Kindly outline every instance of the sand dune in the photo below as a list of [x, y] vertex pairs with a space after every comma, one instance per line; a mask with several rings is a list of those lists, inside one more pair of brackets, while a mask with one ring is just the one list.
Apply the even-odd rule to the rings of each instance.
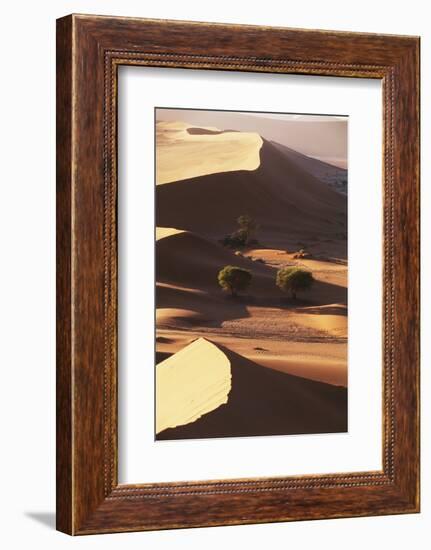
[[[239, 170], [227, 172], [220, 172], [173, 182], [168, 185], [158, 185], [156, 189], [157, 225], [189, 230], [214, 238], [219, 238], [236, 229], [236, 220], [240, 214], [247, 214], [255, 218], [260, 225], [259, 234], [267, 246], [273, 244], [278, 246], [280, 241], [285, 242], [286, 236], [317, 237], [329, 237], [342, 240], [347, 228], [347, 199], [304, 170], [271, 143], [264, 141], [260, 151], [260, 166], [254, 171]], [[181, 154], [179, 147], [177, 155]]]
[[157, 122], [156, 127], [157, 153], [156, 158], [156, 181], [158, 185], [219, 172], [226, 172], [242, 170], [254, 170], [260, 165], [259, 152], [262, 145], [262, 139], [258, 134], [241, 132], [221, 131], [215, 128], [192, 128], [189, 124], [178, 122]]
[[[301, 378], [263, 367], [219, 345], [217, 347], [230, 363], [231, 371], [231, 389], [226, 402], [191, 423], [158, 432], [156, 440], [169, 439], [246, 436], [312, 433], [330, 433], [347, 431], [346, 407], [347, 401], [347, 393], [346, 389]], [[201, 366], [206, 366], [206, 360], [201, 358]]]
[[[180, 350], [198, 337], [204, 336], [215, 344], [227, 347], [236, 353], [254, 362], [263, 367], [268, 367], [289, 374], [333, 385], [347, 387], [348, 380], [346, 367], [347, 357], [346, 339], [324, 337], [317, 341], [314, 337], [318, 334], [323, 334], [316, 331], [307, 331], [311, 338], [301, 337], [301, 331], [297, 340], [287, 329], [289, 323], [280, 323], [282, 336], [271, 338], [249, 334], [234, 335], [223, 327], [203, 330], [201, 325], [191, 326], [186, 330], [159, 327], [156, 332], [160, 338], [167, 334], [174, 341], [163, 343], [157, 343], [157, 349], [163, 354], [163, 358], [159, 358], [158, 362]], [[279, 321], [283, 320], [284, 315], [280, 314]], [[254, 315], [253, 310], [250, 315]]]
[[[201, 310], [206, 303], [209, 307], [212, 301], [215, 307], [220, 309], [220, 317], [226, 314], [226, 308], [243, 308], [245, 304], [251, 306], [282, 307], [286, 302], [286, 295], [275, 286], [276, 269], [285, 265], [296, 265], [288, 256], [284, 256], [285, 260], [275, 267], [269, 264], [253, 261], [247, 257], [236, 256], [231, 250], [189, 231], [183, 231], [170, 234], [168, 238], [158, 239], [156, 247], [156, 279], [158, 284], [157, 299], [158, 307], [168, 307]], [[347, 305], [346, 271], [345, 267], [331, 266], [327, 270], [324, 262], [310, 261], [315, 279], [315, 284], [307, 294], [299, 297], [296, 307], [336, 305], [343, 307]], [[224, 265], [234, 265], [249, 270], [253, 276], [251, 284], [242, 299], [233, 301], [226, 299], [217, 282], [217, 274]], [[311, 314], [324, 312], [320, 311], [306, 312]], [[266, 256], [260, 252], [259, 256]], [[171, 229], [165, 229], [169, 233]]]
[[174, 228], [162, 227], [156, 227], [156, 242], [162, 239], [176, 235], [178, 235], [184, 233], [184, 230]]
[[301, 311], [291, 316], [291, 322], [296, 323], [299, 325], [325, 332], [331, 335], [343, 337], [347, 337], [347, 328], [346, 317], [338, 315], [316, 314], [317, 313], [307, 314]]
[[178, 110], [171, 109], [157, 109], [157, 120], [174, 122], [180, 119], [191, 126], [217, 127], [222, 130], [233, 129], [242, 132], [256, 132], [268, 141], [274, 141], [309, 156], [322, 159], [345, 168], [347, 156], [347, 117], [309, 116], [285, 116], [269, 113], [243, 113], [224, 111]]
[[321, 160], [304, 155], [290, 148], [274, 142], [272, 142], [274, 146], [288, 156], [291, 160], [297, 164], [307, 172], [327, 184], [335, 190], [344, 194], [347, 194], [347, 187], [348, 173], [346, 168], [325, 162]]
[[217, 280], [217, 275], [220, 269], [227, 265], [233, 265], [250, 270], [253, 274], [253, 288], [273, 287], [273, 270], [259, 263], [240, 256], [236, 256], [233, 251], [192, 232], [170, 228], [157, 228], [156, 235], [157, 240], [156, 251], [156, 278], [157, 282], [172, 283], [187, 288], [202, 288], [216, 290], [220, 290]]
[[229, 393], [231, 389], [231, 371], [230, 362], [226, 355], [216, 346], [204, 338], [200, 338], [181, 350], [181, 351], [159, 363], [156, 368], [156, 433], [171, 428], [194, 422], [203, 415], [212, 411], [227, 402]]
[[[306, 296], [292, 304], [275, 285], [276, 268], [235, 254], [229, 249], [191, 232], [169, 228], [158, 228], [156, 249], [157, 307], [157, 326], [171, 329], [193, 327], [223, 327], [227, 331], [243, 336], [249, 334], [285, 338], [296, 338], [299, 333], [309, 333], [308, 329], [315, 329], [333, 336], [345, 337], [347, 328], [346, 316], [347, 291], [338, 272], [344, 267], [334, 266], [334, 276], [326, 274], [324, 262], [314, 262], [319, 268], [314, 267], [313, 271], [316, 282]], [[252, 284], [239, 299], [232, 299], [221, 290], [217, 281], [217, 274], [224, 265], [234, 265], [248, 269], [253, 275]], [[332, 310], [336, 307], [343, 308], [343, 316]], [[333, 278], [341, 280], [339, 285], [330, 282]]]
[[[162, 439], [343, 432], [347, 426], [347, 198], [323, 179], [328, 169], [329, 178], [345, 177], [343, 171], [247, 132], [229, 131], [233, 124], [220, 127], [204, 119], [200, 121], [157, 123], [156, 252], [156, 344], [158, 399], [157, 439]], [[295, 301], [287, 298], [275, 284], [276, 269], [294, 265], [313, 271], [315, 282], [312, 289]], [[257, 243], [239, 253], [220, 244], [221, 239], [238, 228], [236, 220], [241, 214], [248, 214], [258, 222]], [[216, 273], [226, 265], [235, 265], [251, 270], [252, 284], [235, 299], [220, 290]], [[304, 248], [311, 253], [312, 258], [298, 258], [294, 252]]]

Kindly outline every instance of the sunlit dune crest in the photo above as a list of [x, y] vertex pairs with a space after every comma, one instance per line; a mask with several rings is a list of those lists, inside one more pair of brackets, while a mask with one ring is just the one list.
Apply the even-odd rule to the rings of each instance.
[[[346, 218], [347, 205], [345, 196], [337, 192], [301, 167], [282, 150], [278, 149], [273, 143], [263, 140], [259, 151], [260, 164], [256, 170], [220, 170], [219, 157], [209, 155], [198, 147], [196, 151], [196, 165], [190, 160], [189, 170], [198, 170], [201, 162], [205, 163], [207, 174], [156, 186], [156, 222], [158, 226], [185, 229], [216, 240], [235, 230], [238, 216], [245, 213], [255, 219], [260, 226], [259, 237], [267, 245], [279, 247], [286, 240], [286, 235], [292, 238], [294, 234], [302, 241], [318, 235], [322, 238], [340, 238], [339, 234], [346, 231]], [[170, 165], [173, 171], [183, 168], [183, 160], [181, 152], [183, 145], [182, 141], [177, 144], [177, 160]], [[216, 139], [217, 135], [192, 137]], [[243, 132], [230, 132], [229, 135], [242, 136]], [[182, 177], [185, 173], [177, 175]]]
[[[156, 114], [156, 158], [157, 168], [155, 196], [156, 243], [155, 247], [156, 349], [156, 440], [347, 432], [347, 384], [348, 297], [347, 214], [348, 172], [328, 163], [328, 159], [347, 159], [347, 122], [330, 118], [292, 116], [285, 122], [283, 116], [271, 119], [239, 113], [159, 109]], [[298, 268], [312, 273], [314, 285], [295, 294], [277, 284], [277, 273], [284, 268]], [[226, 266], [233, 266], [247, 271], [251, 278], [250, 285], [231, 294], [221, 287], [219, 274]], [[240, 241], [245, 220], [251, 221], [246, 242]]]
[[229, 394], [231, 390], [231, 366], [228, 357], [215, 345], [204, 338], [199, 338], [156, 366], [156, 434], [166, 429], [184, 425], [193, 422], [202, 416], [227, 403]]
[[252, 171], [257, 169], [260, 164], [260, 151], [263, 141], [259, 134], [252, 132], [243, 132], [225, 131], [212, 127], [198, 127], [178, 121], [172, 122], [156, 122], [156, 144], [157, 148], [156, 161], [156, 184], [162, 184], [222, 172], [227, 172], [243, 170]]
[[268, 141], [272, 141], [292, 149], [309, 157], [318, 158], [330, 163], [334, 163], [338, 166], [346, 167], [347, 155], [347, 131], [348, 117], [297, 115], [292, 114], [250, 113], [226, 111], [207, 111], [188, 109], [157, 109], [157, 121], [169, 122], [182, 121], [190, 126], [211, 127], [215, 126], [220, 129], [234, 129], [240, 132], [255, 132]]
[[345, 388], [341, 388], [281, 372], [277, 369], [267, 368], [239, 354], [218, 343], [219, 349], [231, 363], [232, 386], [227, 403], [193, 421], [159, 433], [156, 439], [163, 440], [215, 437], [238, 437], [268, 435], [279, 435], [287, 433], [304, 433], [345, 432], [347, 428], [346, 416], [344, 412], [347, 401], [347, 393]]
[[164, 238], [180, 234], [186, 232], [183, 230], [174, 228], [160, 227], [156, 227], [156, 241], [158, 241]]

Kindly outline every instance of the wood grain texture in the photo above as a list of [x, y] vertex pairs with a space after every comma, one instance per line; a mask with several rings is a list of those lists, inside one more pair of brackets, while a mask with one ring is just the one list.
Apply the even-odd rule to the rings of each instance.
[[[419, 189], [419, 38], [276, 28], [73, 15], [58, 20], [57, 61], [57, 252], [58, 256], [57, 283], [57, 528], [71, 534], [106, 532], [417, 512], [419, 508]], [[116, 224], [117, 172], [117, 69], [120, 64], [296, 74], [310, 74], [382, 79], [384, 108], [384, 210], [383, 405], [383, 470], [378, 472], [355, 472], [344, 474], [177, 483], [160, 483], [130, 486], [118, 485], [117, 470], [117, 247]]]
[[67, 20], [59, 20], [57, 30], [57, 86], [56, 90], [57, 108], [57, 120], [56, 143], [57, 150], [56, 177], [57, 182], [56, 203], [57, 218], [56, 243], [57, 272], [56, 291], [56, 340], [57, 344], [56, 411], [56, 435], [58, 443], [56, 449], [57, 474], [56, 479], [56, 517], [57, 529], [67, 532], [72, 532], [73, 499], [72, 490], [72, 396], [71, 392], [72, 382], [72, 349], [71, 345], [72, 333], [72, 310], [71, 266], [72, 256], [71, 243], [72, 225], [71, 181], [72, 153], [71, 109], [72, 101], [72, 42], [71, 27]]

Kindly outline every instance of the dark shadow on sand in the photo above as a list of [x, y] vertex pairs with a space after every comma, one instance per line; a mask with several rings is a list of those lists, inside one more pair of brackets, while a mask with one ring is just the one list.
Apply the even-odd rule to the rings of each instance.
[[221, 406], [190, 424], [165, 430], [156, 436], [156, 440], [189, 439], [227, 437], [329, 433], [347, 432], [347, 389], [287, 374], [264, 367], [233, 352], [219, 345], [220, 349], [226, 354], [231, 362], [232, 380], [232, 387], [227, 404]]
[[245, 213], [253, 217], [260, 226], [260, 237], [271, 242], [274, 235], [301, 234], [305, 240], [310, 235], [318, 235], [323, 238], [333, 237], [341, 231], [347, 230], [347, 201], [345, 197], [334, 191], [314, 177], [300, 168], [272, 144], [264, 140], [260, 153], [260, 166], [254, 171], [243, 170], [211, 174], [156, 186], [156, 222], [158, 227], [173, 227], [192, 231], [214, 238], [220, 238], [236, 230], [236, 220], [241, 213]]

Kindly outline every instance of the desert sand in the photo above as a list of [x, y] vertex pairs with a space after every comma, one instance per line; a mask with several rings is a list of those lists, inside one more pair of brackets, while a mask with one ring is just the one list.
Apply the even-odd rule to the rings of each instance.
[[339, 116], [321, 116], [299, 115], [282, 116], [269, 113], [263, 114], [222, 111], [207, 111], [188, 109], [157, 109], [157, 120], [161, 122], [177, 122], [181, 121], [191, 127], [207, 127], [219, 130], [234, 129], [243, 133], [258, 133], [262, 138], [288, 147], [300, 153], [346, 169], [347, 149], [347, 117]]
[[211, 437], [236, 437], [291, 434], [343, 432], [347, 430], [347, 417], [338, 412], [346, 406], [347, 400], [346, 390], [341, 388], [282, 373], [272, 369], [266, 368], [225, 348], [219, 347], [231, 363], [232, 377], [232, 388], [225, 404], [214, 409], [212, 413], [203, 415], [196, 420], [173, 429], [168, 429], [158, 434], [158, 439], [206, 438]]
[[[231, 389], [231, 368], [229, 359], [219, 348], [204, 338], [199, 338], [177, 353], [158, 364], [156, 371], [156, 434], [168, 428], [173, 428], [194, 422], [203, 415], [210, 412], [227, 403], [229, 393]], [[201, 363], [204, 356], [205, 362]]]
[[185, 123], [177, 122], [157, 122], [157, 135], [158, 151], [156, 159], [156, 179], [157, 185], [218, 172], [227, 172], [241, 170], [255, 170], [260, 164], [259, 153], [262, 144], [262, 138], [256, 133], [232, 132], [220, 131], [214, 128], [195, 128]]
[[[209, 390], [202, 391], [195, 410], [199, 417], [190, 414], [192, 403], [175, 405], [182, 413], [168, 412], [169, 422], [157, 420], [157, 439], [335, 432], [347, 430], [347, 202], [344, 188], [338, 189], [323, 177], [329, 170], [328, 165], [249, 132], [233, 132], [229, 127], [199, 126], [179, 121], [157, 123], [156, 252], [156, 374], [170, 365], [183, 364], [181, 353], [200, 342], [205, 341], [204, 350], [214, 347], [231, 362], [232, 387], [225, 403], [216, 405]], [[274, 284], [277, 268], [296, 265], [311, 270], [315, 279], [314, 287], [295, 301], [288, 298]], [[223, 292], [217, 282], [217, 272], [227, 264], [249, 269], [253, 276], [251, 286], [234, 300]], [[236, 219], [243, 214], [251, 215], [259, 225], [256, 244], [237, 250], [222, 246], [219, 240], [237, 228]], [[188, 379], [195, 378], [199, 363], [203, 373], [209, 360], [203, 350], [191, 365]], [[310, 257], [298, 258], [296, 252], [304, 248]], [[166, 136], [166, 124], [172, 128]], [[157, 403], [166, 399], [159, 395]]]

